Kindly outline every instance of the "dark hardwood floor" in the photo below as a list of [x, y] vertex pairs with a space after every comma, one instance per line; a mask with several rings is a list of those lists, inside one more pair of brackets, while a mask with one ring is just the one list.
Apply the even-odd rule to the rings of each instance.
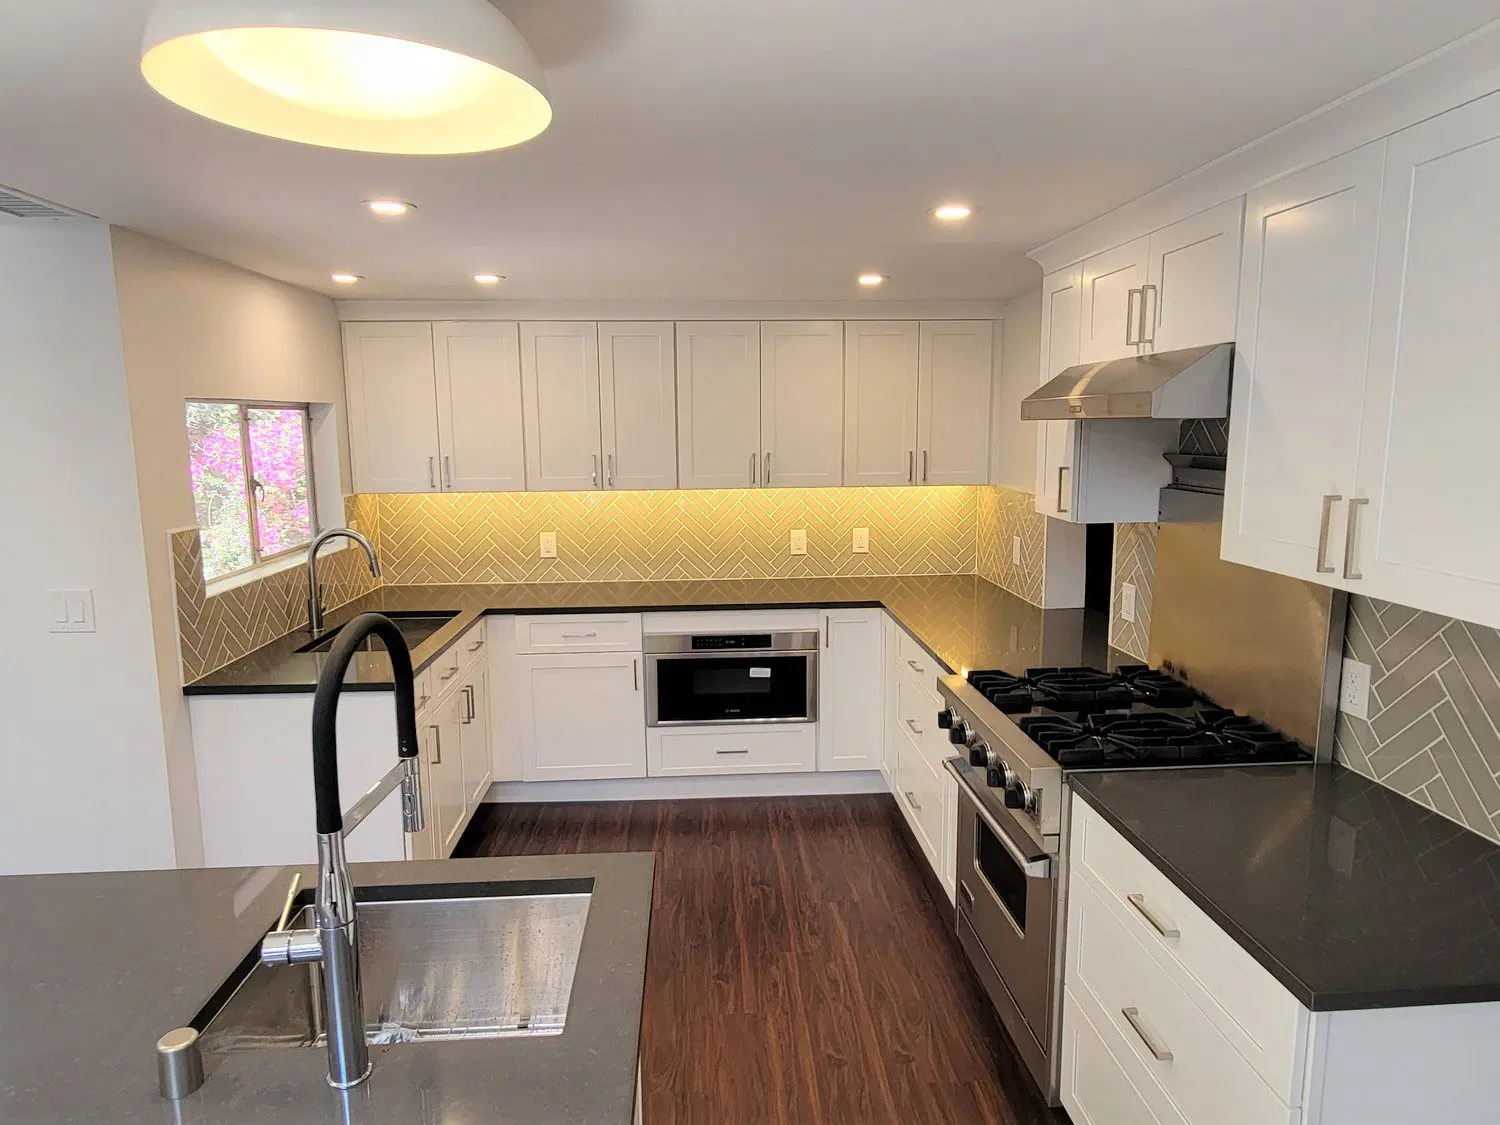
[[948, 935], [951, 922], [933, 904], [895, 825], [899, 812], [889, 796], [482, 806], [457, 851], [463, 856], [652, 850], [657, 860], [642, 1037], [643, 1084], [647, 1125], [732, 1125], [740, 1123], [891, 1125], [1037, 1125], [1068, 1120], [1044, 1106]]

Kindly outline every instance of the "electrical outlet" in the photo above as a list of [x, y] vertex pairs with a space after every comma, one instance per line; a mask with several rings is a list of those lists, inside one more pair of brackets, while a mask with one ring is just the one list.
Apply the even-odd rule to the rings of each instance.
[[789, 543], [790, 554], [794, 556], [807, 555], [807, 532], [801, 528], [790, 532]]
[[1134, 623], [1137, 619], [1137, 586], [1132, 583], [1124, 583], [1121, 588], [1121, 597], [1120, 616], [1124, 621]]
[[1339, 710], [1361, 719], [1368, 719], [1371, 669], [1369, 665], [1346, 657], [1343, 661], [1340, 685]]
[[851, 547], [852, 553], [867, 554], [870, 549], [870, 537], [869, 528], [865, 527], [853, 529]]
[[1018, 566], [1022, 564], [1023, 552], [1022, 541], [1019, 536], [1014, 536], [1012, 544], [1012, 564]]
[[539, 540], [539, 549], [540, 557], [546, 559], [557, 557], [557, 534], [554, 530], [540, 533]]

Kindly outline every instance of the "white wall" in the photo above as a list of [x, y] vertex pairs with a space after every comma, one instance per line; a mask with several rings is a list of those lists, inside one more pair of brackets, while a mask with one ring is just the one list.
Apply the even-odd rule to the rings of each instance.
[[[113, 232], [113, 250], [128, 391], [155, 646], [155, 664], [179, 852], [183, 866], [202, 862], [192, 737], [180, 682], [168, 533], [196, 522], [189, 477], [184, 404], [188, 398], [233, 398], [332, 404], [338, 435], [339, 481], [349, 481], [340, 327], [331, 299], [117, 227]], [[319, 498], [320, 515], [341, 512], [341, 503], [324, 489]]]
[[[25, 220], [0, 224], [0, 482], [3, 547], [0, 557], [0, 619], [7, 624], [0, 726], [0, 873], [170, 867], [175, 859], [152, 627], [109, 233], [104, 224], [83, 220]], [[92, 588], [98, 632], [51, 634], [48, 590]]]
[[1038, 424], [1020, 420], [1020, 401], [1038, 387], [1040, 364], [1041, 294], [1040, 288], [1013, 298], [1003, 306], [1003, 332], [993, 420], [991, 481], [1029, 494], [1035, 491]]

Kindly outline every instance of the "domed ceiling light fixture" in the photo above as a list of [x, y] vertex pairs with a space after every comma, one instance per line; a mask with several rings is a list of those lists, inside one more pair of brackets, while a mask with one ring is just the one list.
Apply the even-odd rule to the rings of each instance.
[[483, 152], [520, 144], [547, 129], [552, 117], [541, 66], [521, 33], [486, 0], [158, 0], [145, 28], [140, 66], [143, 77], [163, 97], [199, 115], [250, 132], [321, 147], [388, 154], [429, 155]]

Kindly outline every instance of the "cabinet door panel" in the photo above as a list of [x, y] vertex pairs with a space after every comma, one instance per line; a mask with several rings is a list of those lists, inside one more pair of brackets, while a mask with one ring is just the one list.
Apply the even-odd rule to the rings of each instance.
[[1242, 197], [1185, 219], [1151, 235], [1148, 284], [1155, 288], [1147, 291], [1147, 337], [1144, 343], [1145, 351], [1158, 352], [1210, 345], [1235, 339], [1244, 203]]
[[[1078, 362], [1081, 322], [1082, 265], [1076, 265], [1046, 276], [1043, 283], [1042, 306], [1040, 386]], [[1038, 474], [1035, 496], [1036, 511], [1044, 515], [1063, 518], [1073, 510], [1076, 491], [1075, 469], [1079, 423], [1067, 421], [1042, 422], [1038, 443]]]
[[[1319, 573], [1318, 544], [1324, 539], [1326, 567], [1333, 567], [1339, 554], [1342, 501], [1324, 503], [1324, 496], [1350, 497], [1358, 457], [1360, 404], [1365, 395], [1366, 360], [1381, 197], [1383, 141], [1270, 184], [1249, 195], [1232, 408], [1222, 552], [1225, 559], [1335, 585], [1333, 573]], [[1325, 506], [1330, 514], [1323, 536]]]
[[678, 484], [674, 329], [671, 323], [632, 322], [599, 324], [600, 385], [603, 450], [605, 460], [603, 486], [615, 489], [672, 489]]
[[518, 325], [512, 322], [451, 322], [433, 324], [440, 445], [442, 458], [440, 478], [445, 491], [519, 491], [525, 489], [525, 455]]
[[761, 324], [762, 480], [766, 486], [825, 487], [842, 485], [844, 381], [843, 325], [836, 321], [770, 322]]
[[879, 767], [882, 735], [883, 703], [882, 689], [886, 665], [882, 641], [884, 614], [881, 610], [832, 610], [823, 612], [823, 645], [819, 669], [818, 764], [819, 771], [867, 770]]
[[463, 693], [455, 690], [429, 711], [427, 720], [430, 743], [429, 771], [426, 779], [430, 785], [429, 809], [434, 817], [439, 858], [449, 857], [462, 829], [468, 808], [463, 775], [462, 738]]
[[678, 464], [682, 488], [748, 487], [760, 482], [761, 420], [759, 323], [755, 322], [690, 322], [677, 324]]
[[514, 663], [522, 682], [521, 726], [523, 766], [526, 781], [646, 777], [644, 686], [639, 654], [569, 654], [519, 656]]
[[1369, 508], [1359, 512], [1343, 571], [1351, 590], [1493, 626], [1500, 626], [1500, 531], [1493, 520], [1495, 479], [1500, 478], [1500, 445], [1495, 438], [1495, 418], [1500, 412], [1500, 381], [1495, 376], [1500, 340], [1500, 223], [1494, 201], [1500, 197], [1500, 96], [1493, 95], [1390, 137], [1386, 168], [1387, 199], [1381, 226], [1359, 484]]
[[914, 321], [846, 322], [845, 327], [845, 394], [844, 483], [848, 485], [879, 486], [915, 484], [917, 467], [918, 324]]
[[599, 371], [596, 325], [568, 323], [522, 323], [520, 331], [526, 431], [527, 483], [530, 490], [586, 490], [596, 488], [603, 477], [600, 450]]
[[984, 484], [988, 478], [990, 397], [993, 381], [993, 323], [989, 321], [925, 321], [920, 324], [918, 409], [919, 459], [917, 478], [918, 484], [945, 485]]
[[463, 774], [467, 805], [470, 810], [482, 801], [489, 788], [493, 770], [493, 755], [491, 741], [489, 672], [481, 663], [472, 670], [468, 681], [460, 691], [464, 697], [465, 719], [460, 732], [463, 766]]
[[439, 447], [432, 328], [426, 323], [348, 323], [343, 329], [348, 400], [350, 451], [355, 490], [362, 492], [423, 492], [436, 490]]
[[1147, 281], [1150, 238], [1145, 237], [1097, 255], [1083, 262], [1081, 284], [1079, 363], [1097, 363], [1140, 353], [1138, 342], [1140, 336], [1141, 290]]

